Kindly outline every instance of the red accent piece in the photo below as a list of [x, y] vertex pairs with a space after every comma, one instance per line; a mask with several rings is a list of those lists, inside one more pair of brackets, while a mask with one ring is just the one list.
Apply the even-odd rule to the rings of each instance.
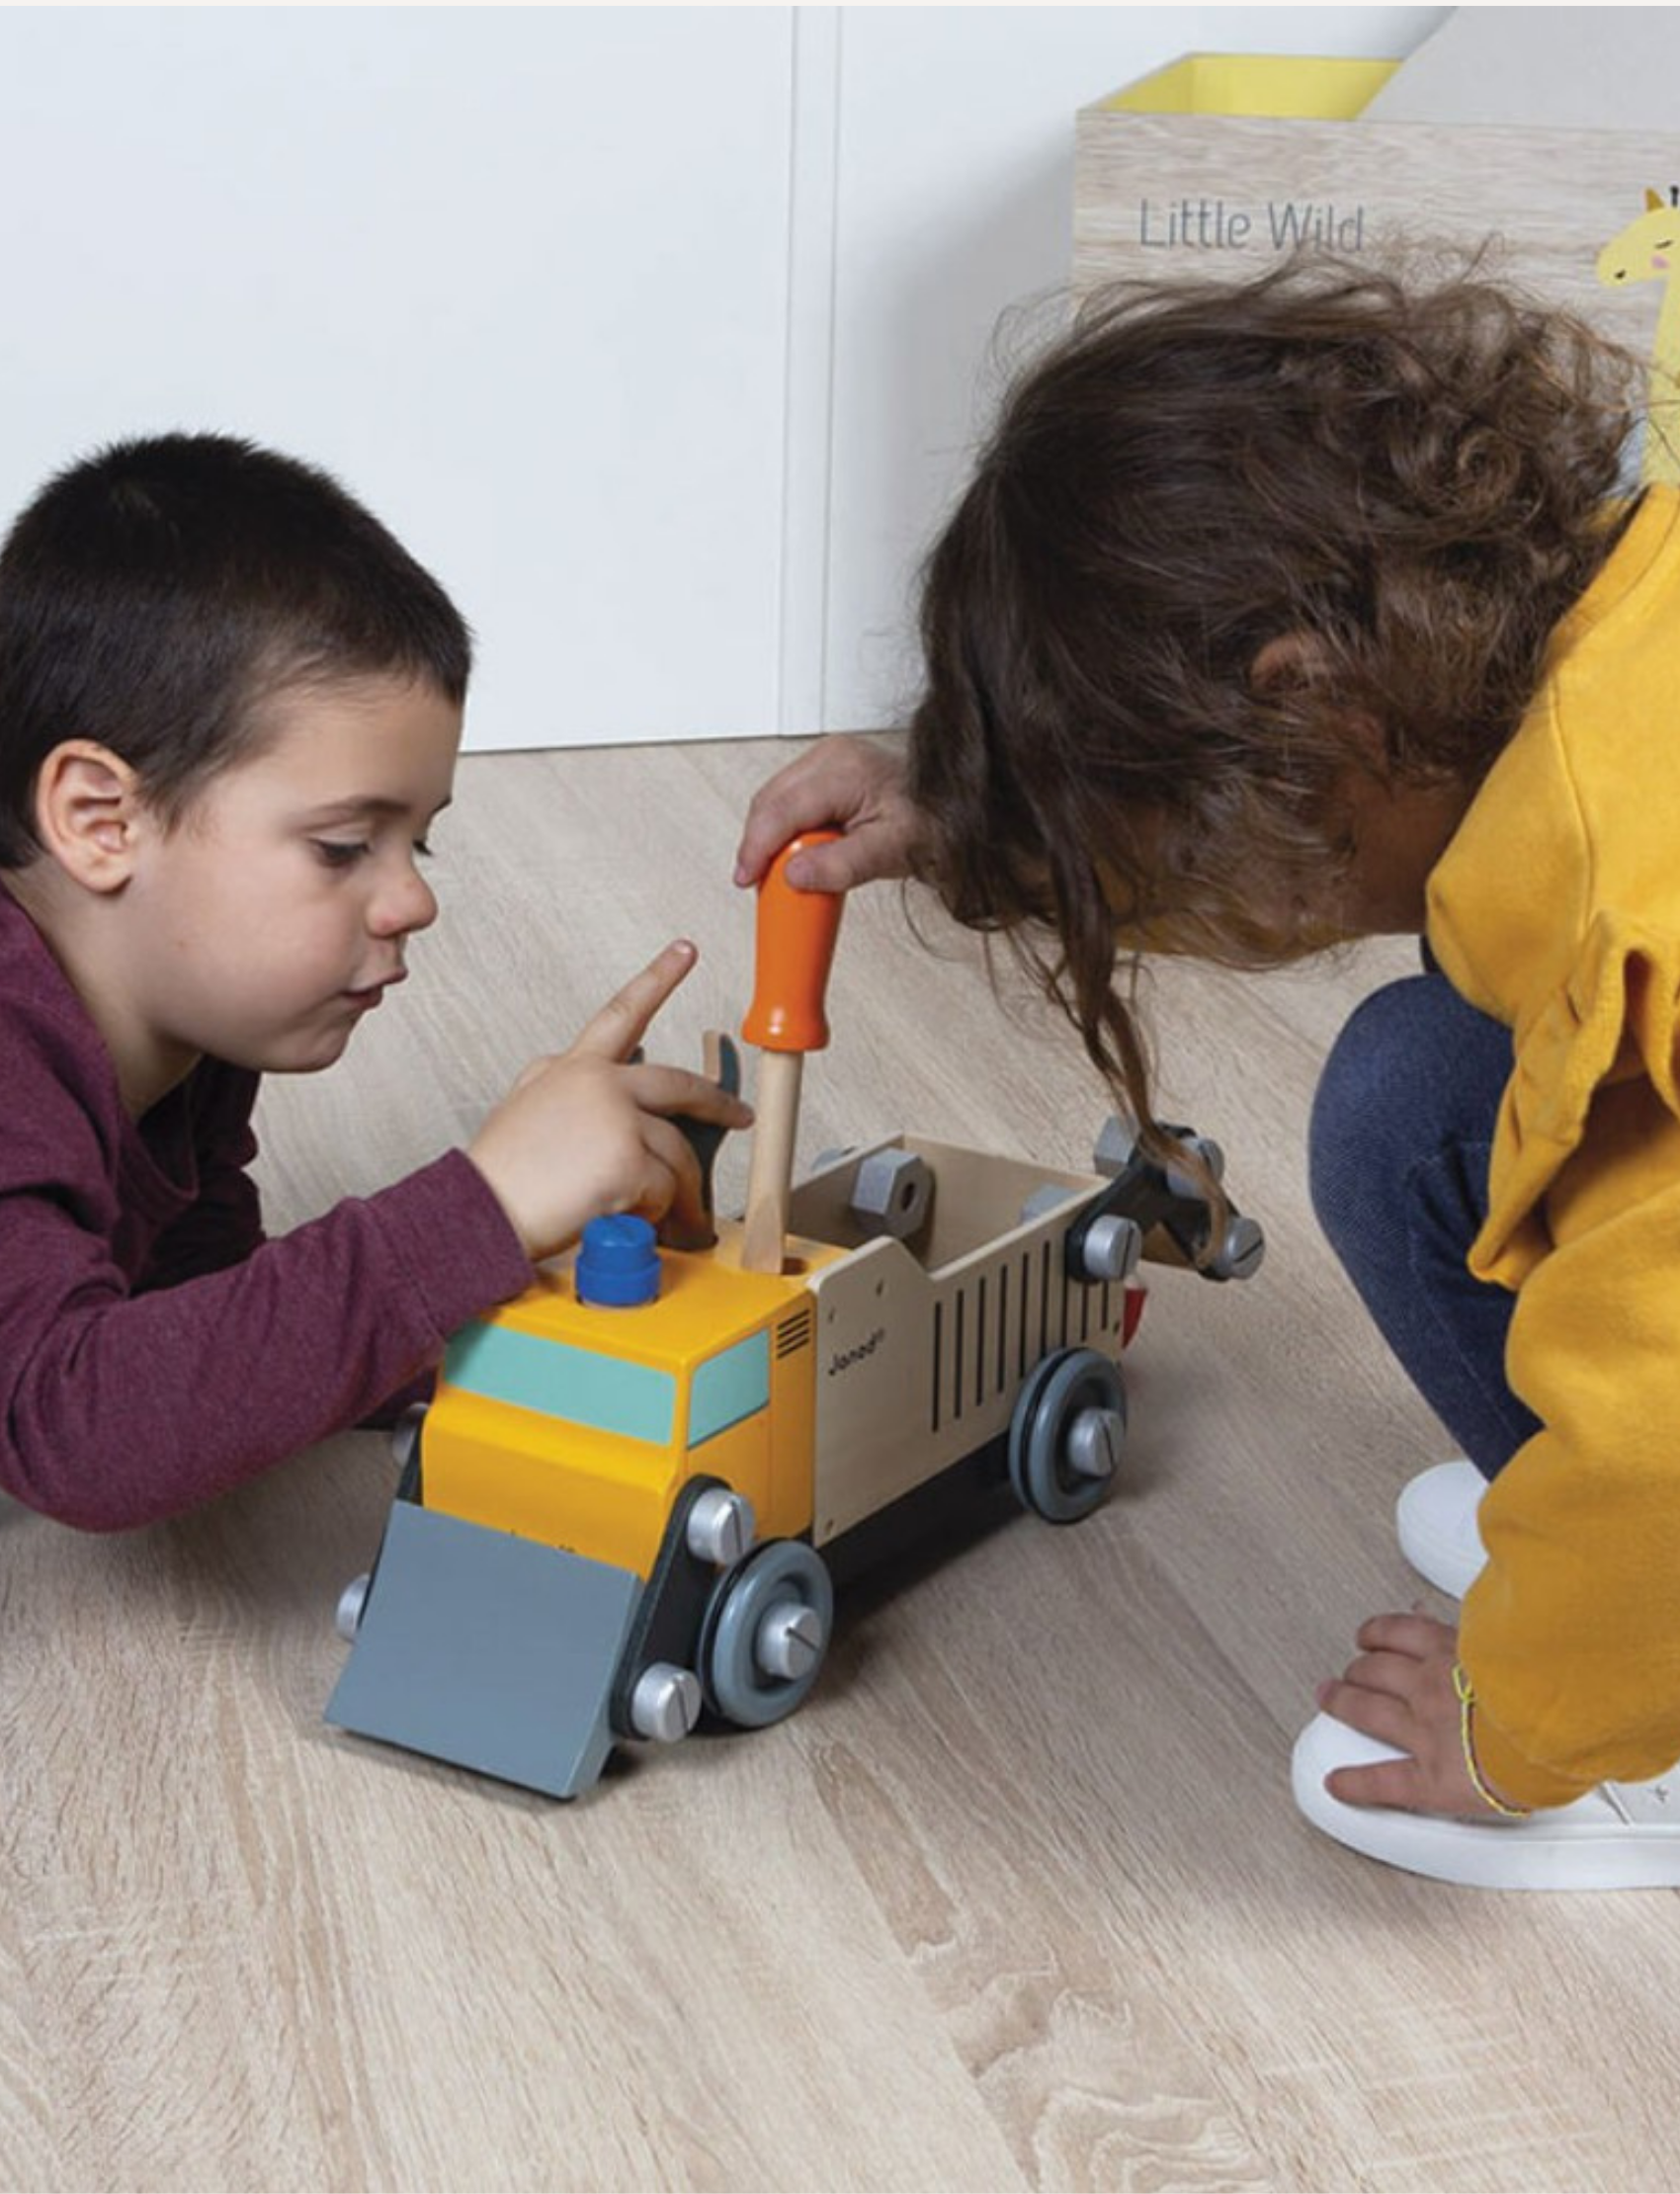
[[1125, 1292], [1121, 1330], [1121, 1344], [1123, 1349], [1131, 1344], [1140, 1322], [1147, 1297], [1147, 1291], [1144, 1287], [1128, 1285]]

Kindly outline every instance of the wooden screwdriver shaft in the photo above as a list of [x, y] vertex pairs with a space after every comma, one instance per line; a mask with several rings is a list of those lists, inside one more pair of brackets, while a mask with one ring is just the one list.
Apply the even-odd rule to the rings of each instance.
[[753, 1272], [780, 1273], [784, 1263], [799, 1109], [803, 1055], [796, 1052], [762, 1052], [754, 1103], [755, 1119], [743, 1227], [742, 1267]]

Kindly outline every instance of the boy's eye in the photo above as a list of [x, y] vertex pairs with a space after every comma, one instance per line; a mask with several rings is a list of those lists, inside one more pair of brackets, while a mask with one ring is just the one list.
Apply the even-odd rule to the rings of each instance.
[[348, 868], [372, 850], [366, 842], [343, 842], [316, 839], [312, 841], [315, 851], [326, 866], [336, 869]]
[[431, 844], [425, 839], [418, 839], [413, 842], [413, 849], [414, 853], [424, 859], [433, 858], [434, 850]]

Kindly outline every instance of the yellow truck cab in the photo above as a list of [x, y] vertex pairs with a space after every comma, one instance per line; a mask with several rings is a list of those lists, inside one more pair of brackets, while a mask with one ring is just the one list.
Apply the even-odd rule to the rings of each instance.
[[[722, 1248], [702, 1253], [657, 1251], [657, 1290], [632, 1303], [601, 1302], [579, 1287], [577, 1257], [543, 1270], [526, 1296], [453, 1337], [425, 1428], [426, 1501], [459, 1517], [650, 1575], [679, 1490], [696, 1474], [726, 1483], [751, 1504], [761, 1534], [784, 1538], [808, 1534], [811, 1520], [811, 1304], [804, 1278], [743, 1273]], [[635, 1238], [636, 1223], [609, 1222], [592, 1231], [597, 1256], [601, 1239]]]

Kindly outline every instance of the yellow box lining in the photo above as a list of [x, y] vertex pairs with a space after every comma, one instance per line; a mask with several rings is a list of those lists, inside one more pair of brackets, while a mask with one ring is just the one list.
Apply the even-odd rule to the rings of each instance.
[[1220, 54], [1189, 54], [1099, 103], [1104, 111], [1153, 114], [1290, 120], [1342, 121], [1355, 119], [1400, 65], [1396, 60]]

